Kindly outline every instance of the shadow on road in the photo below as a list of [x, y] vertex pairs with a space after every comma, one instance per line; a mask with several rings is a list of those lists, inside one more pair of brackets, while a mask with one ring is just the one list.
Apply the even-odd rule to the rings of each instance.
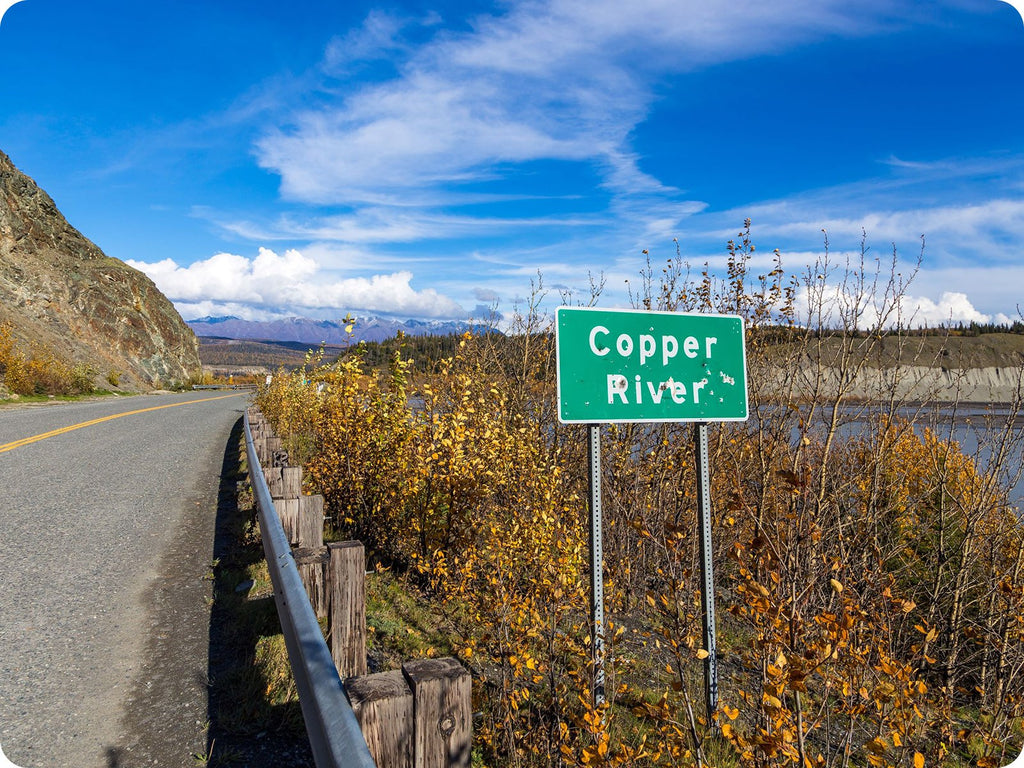
[[253, 665], [256, 657], [280, 652], [280, 626], [271, 590], [264, 584], [253, 585], [250, 569], [264, 559], [246, 468], [243, 464], [244, 450], [243, 426], [241, 418], [232, 429], [223, 458], [214, 536], [214, 587], [209, 629], [208, 737], [206, 759], [207, 766], [242, 765], [252, 768], [297, 768], [314, 765], [298, 702], [275, 704], [266, 699], [274, 685]]

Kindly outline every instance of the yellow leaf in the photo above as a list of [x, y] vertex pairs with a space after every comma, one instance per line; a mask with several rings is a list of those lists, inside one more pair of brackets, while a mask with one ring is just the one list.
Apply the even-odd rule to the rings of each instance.
[[914, 755], [913, 760], [915, 768], [924, 768], [925, 762], [924, 756], [920, 752], [915, 752]]
[[696, 655], [698, 659], [705, 659], [709, 657], [709, 652], [703, 648], [696, 651]]
[[834, 579], [830, 579], [830, 584], [836, 593], [842, 593], [844, 587], [839, 581], [833, 578]]

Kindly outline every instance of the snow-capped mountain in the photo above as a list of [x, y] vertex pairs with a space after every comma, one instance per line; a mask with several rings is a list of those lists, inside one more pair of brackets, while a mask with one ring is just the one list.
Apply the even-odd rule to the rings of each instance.
[[198, 336], [302, 342], [314, 345], [356, 343], [360, 341], [382, 341], [394, 337], [400, 330], [408, 335], [443, 335], [463, 332], [472, 328], [469, 323], [459, 321], [426, 321], [411, 319], [403, 321], [378, 317], [356, 317], [351, 335], [346, 332], [346, 322], [295, 317], [266, 321], [251, 321], [230, 317], [204, 317], [186, 322]]

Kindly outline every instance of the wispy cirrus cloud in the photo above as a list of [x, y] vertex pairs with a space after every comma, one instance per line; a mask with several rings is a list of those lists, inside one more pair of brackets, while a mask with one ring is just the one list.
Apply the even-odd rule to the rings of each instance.
[[[764, 55], [832, 35], [856, 37], [921, 19], [915, 3], [872, 0], [854, 9], [839, 0], [788, 0], [769, 6], [755, 0], [708, 3], [698, 0], [642, 0], [625, 6], [616, 0], [532, 0], [470, 19], [459, 29], [437, 15], [416, 17], [370, 12], [360, 27], [331, 41], [317, 73], [306, 73], [300, 81], [309, 97], [289, 97], [290, 108], [254, 142], [258, 164], [280, 176], [281, 197], [293, 204], [293, 212], [267, 221], [221, 220], [224, 230], [255, 242], [312, 241], [321, 249], [373, 250], [382, 262], [398, 260], [392, 251], [401, 244], [478, 240], [474, 247], [499, 255], [502, 263], [485, 277], [471, 268], [469, 280], [487, 279], [503, 297], [517, 294], [511, 283], [542, 269], [564, 273], [556, 282], [586, 290], [588, 253], [611, 250], [615, 257], [673, 237], [707, 208], [706, 203], [658, 177], [635, 147], [635, 131], [649, 117], [664, 81], [720, 63]], [[588, 180], [562, 189], [558, 214], [542, 213], [552, 174], [532, 174], [531, 165], [556, 162], [579, 170]], [[460, 284], [464, 271], [447, 266], [430, 278], [467, 307], [474, 288]], [[528, 231], [545, 234], [544, 248], [514, 238]], [[535, 203], [528, 214], [510, 204], [518, 200]], [[366, 80], [354, 75], [374, 66], [375, 76]], [[624, 284], [622, 274], [611, 268], [617, 288]], [[323, 213], [329, 207], [345, 207], [343, 213]]]
[[736, 223], [746, 217], [753, 220], [756, 238], [763, 244], [777, 243], [794, 252], [824, 247], [825, 235], [836, 249], [855, 249], [863, 238], [875, 252], [888, 251], [895, 245], [908, 264], [917, 261], [923, 242], [929, 270], [935, 270], [975, 261], [982, 255], [986, 263], [1011, 265], [1019, 261], [1019, 243], [1024, 227], [1024, 203], [1019, 196], [1024, 180], [1024, 156], [1009, 155], [979, 158], [950, 158], [919, 162], [891, 159], [880, 162], [876, 173], [856, 182], [799, 192], [777, 200], [754, 201], [744, 207], [693, 218], [688, 222], [701, 230], [698, 239], [721, 241], [734, 237]]
[[[371, 13], [361, 31], [331, 45], [324, 70], [333, 70], [338, 59], [349, 65], [363, 52], [384, 49], [399, 55], [395, 76], [360, 87], [337, 100], [295, 114], [287, 126], [269, 131], [255, 145], [260, 165], [281, 175], [283, 195], [289, 199], [319, 204], [379, 201], [383, 195], [500, 179], [509, 166], [540, 160], [559, 160], [593, 164], [607, 186], [619, 194], [674, 195], [678, 192], [642, 170], [629, 135], [648, 113], [661, 79], [711, 64], [758, 55], [823, 35], [861, 35], [881, 25], [878, 2], [854, 9], [841, 2], [763, 4], [749, 0], [709, 5], [699, 1], [642, 0], [627, 7], [613, 0], [552, 0], [517, 4], [502, 15], [477, 17], [470, 32], [440, 31], [426, 43], [406, 50], [395, 40], [403, 25]], [[887, 5], [886, 20], [914, 15], [912, 4]]]
[[[258, 164], [280, 176], [280, 191], [291, 211], [269, 218], [218, 217], [221, 229], [251, 242], [312, 243], [302, 251], [342, 270], [418, 263], [405, 246], [453, 241], [466, 254], [469, 241], [480, 239], [459, 269], [431, 270], [431, 283], [469, 307], [486, 267], [495, 295], [515, 296], [514, 283], [542, 269], [560, 286], [585, 287], [591, 252], [604, 251], [611, 301], [620, 301], [627, 268], [617, 265], [624, 255], [682, 234], [695, 262], [714, 262], [745, 217], [753, 218], [758, 240], [799, 252], [821, 246], [823, 228], [840, 248], [854, 248], [865, 230], [873, 243], [897, 244], [912, 263], [923, 233], [941, 263], [955, 261], [961, 245], [997, 250], [1019, 231], [1024, 211], [1009, 185], [968, 199], [943, 197], [943, 182], [989, 177], [997, 163], [1002, 179], [1012, 179], [1020, 158], [952, 159], [881, 157], [859, 182], [766, 200], [753, 195], [739, 207], [717, 211], [682, 187], [686, 171], [662, 178], [637, 148], [636, 133], [655, 109], [664, 83], [724, 63], [777, 53], [832, 36], [849, 38], [933, 22], [919, 4], [869, 2], [854, 8], [837, 0], [812, 3], [790, 0], [769, 7], [753, 0], [710, 4], [696, 0], [641, 0], [627, 7], [613, 0], [530, 0], [452, 27], [438, 16], [410, 17], [372, 11], [360, 27], [331, 41], [317, 70], [291, 80], [288, 97], [251, 95], [266, 128], [253, 145]], [[567, 184], [554, 195], [550, 173], [533, 175], [530, 167], [546, 163], [581, 169], [588, 182]], [[944, 300], [940, 290], [924, 300], [968, 316], [970, 311]], [[545, 233], [546, 246], [514, 239], [526, 231]], [[559, 202], [558, 213], [542, 213], [546, 194]]]
[[297, 216], [293, 214], [279, 217], [269, 225], [251, 221], [219, 219], [218, 226], [230, 232], [255, 240], [288, 240], [297, 239], [344, 242], [350, 244], [405, 243], [472, 236], [485, 230], [492, 234], [526, 229], [595, 227], [599, 224], [595, 216], [507, 217], [461, 215], [406, 207], [394, 208], [367, 206], [346, 214]]

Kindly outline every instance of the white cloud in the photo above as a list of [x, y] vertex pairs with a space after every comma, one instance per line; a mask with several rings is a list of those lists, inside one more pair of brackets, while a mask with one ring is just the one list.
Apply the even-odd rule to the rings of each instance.
[[880, 327], [933, 328], [948, 324], [1005, 322], [1005, 315], [989, 315], [977, 310], [965, 292], [944, 290], [937, 299], [907, 292], [897, 297], [892, 291], [872, 292], [870, 282], [863, 292], [837, 282], [831, 282], [819, 290], [802, 287], [795, 294], [796, 322], [816, 326], [867, 330]]
[[[292, 213], [281, 216], [269, 223], [226, 219], [208, 211], [199, 214], [227, 232], [253, 241], [306, 241], [312, 244], [303, 248], [305, 254], [326, 265], [334, 264], [336, 257], [323, 262], [319, 257], [326, 254], [349, 254], [356, 258], [346, 259], [362, 265], [370, 257], [366, 247], [372, 245], [418, 243], [434, 240], [477, 237], [494, 237], [500, 234], [545, 229], [559, 232], [562, 237], [567, 229], [596, 228], [604, 226], [607, 222], [599, 216], [576, 215], [519, 217], [477, 216], [466, 214], [452, 214], [410, 206], [389, 208], [375, 205], [358, 208], [350, 213], [326, 215], [303, 215]], [[371, 256], [375, 264], [383, 255], [376, 251]], [[404, 256], [407, 260], [416, 261], [416, 256]]]
[[146, 273], [174, 303], [205, 315], [232, 314], [251, 317], [256, 313], [299, 315], [320, 315], [354, 310], [414, 317], [464, 317], [466, 313], [456, 302], [432, 289], [417, 291], [411, 285], [413, 274], [404, 270], [389, 274], [334, 279], [321, 273], [317, 263], [296, 250], [288, 250], [282, 255], [261, 247], [255, 259], [228, 253], [221, 253], [183, 268], [170, 259], [154, 263], [128, 261], [130, 265]]
[[418, 188], [490, 178], [494, 173], [490, 164], [552, 158], [584, 159], [592, 153], [575, 138], [551, 136], [517, 116], [484, 86], [466, 87], [428, 74], [353, 97], [345, 110], [330, 113], [314, 112], [298, 116], [296, 131], [272, 133], [257, 144], [261, 164], [282, 174], [282, 193], [289, 198], [315, 203], [362, 202], [378, 200], [383, 191]]
[[910, 324], [915, 327], [936, 327], [942, 324], [970, 323], [971, 322], [986, 323], [993, 321], [992, 317], [977, 310], [968, 298], [967, 294], [956, 291], [944, 291], [937, 301], [924, 297], [907, 296], [904, 301], [904, 307], [909, 310], [908, 315], [911, 319]]

